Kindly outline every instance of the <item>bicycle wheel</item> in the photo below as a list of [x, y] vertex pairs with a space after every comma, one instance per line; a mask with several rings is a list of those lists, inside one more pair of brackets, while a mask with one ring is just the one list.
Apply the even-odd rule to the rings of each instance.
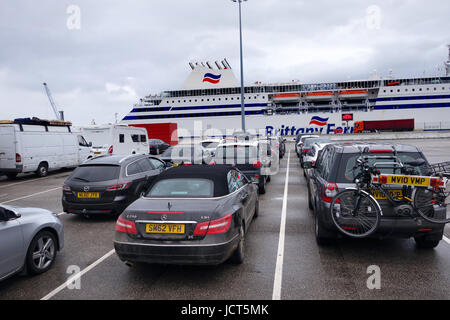
[[450, 204], [449, 190], [445, 189], [440, 189], [416, 188], [413, 194], [413, 205], [415, 209], [423, 219], [433, 223], [441, 224], [450, 223], [450, 213], [448, 209], [448, 205]]
[[380, 223], [381, 209], [375, 199], [365, 192], [354, 189], [346, 189], [335, 196], [332, 201], [330, 207], [332, 219], [338, 230], [349, 237], [358, 238], [363, 238], [368, 236], [375, 232]]

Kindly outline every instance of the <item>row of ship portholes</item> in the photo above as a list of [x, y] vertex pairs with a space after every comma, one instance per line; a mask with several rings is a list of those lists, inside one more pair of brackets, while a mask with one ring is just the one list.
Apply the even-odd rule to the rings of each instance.
[[[409, 91], [408, 88], [406, 88], [402, 91], [407, 92]], [[426, 91], [430, 91], [430, 89], [432, 88], [428, 87], [427, 86]], [[437, 87], [435, 87], [434, 86], [433, 91], [437, 91]], [[412, 88], [411, 91], [414, 92], [417, 90], [414, 88]], [[420, 88], [416, 91], [425, 91], [421, 89], [423, 88]], [[390, 92], [393, 93], [394, 91], [394, 89], [390, 89]], [[442, 91], [446, 90], [446, 88], [444, 87], [442, 87]], [[388, 91], [385, 89], [382, 91], [385, 93]], [[401, 90], [402, 89], [397, 89], [397, 92], [400, 92]], [[450, 87], [448, 89], [450, 92]]]

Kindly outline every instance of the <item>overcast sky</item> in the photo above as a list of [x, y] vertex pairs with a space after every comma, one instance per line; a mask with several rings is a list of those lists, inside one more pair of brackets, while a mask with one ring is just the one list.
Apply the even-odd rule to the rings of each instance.
[[[1, 0], [0, 5], [0, 120], [32, 116], [50, 119], [54, 116], [42, 84], [47, 82], [58, 107], [65, 111], [66, 119], [77, 125], [87, 125], [94, 119], [97, 124], [114, 122], [116, 112], [120, 121], [141, 96], [179, 89], [190, 72], [189, 60], [214, 61], [226, 58], [239, 76], [239, 51], [238, 6], [230, 0], [131, 0], [127, 1], [81, 0]], [[446, 45], [450, 43], [450, 0], [384, 0], [378, 1], [338, 0], [250, 0], [243, 4], [244, 73], [246, 85], [259, 81], [272, 83], [299, 80], [304, 83], [360, 79], [368, 79], [376, 69], [378, 76], [387, 76], [391, 68], [395, 77], [443, 75], [443, 62], [448, 56]]]

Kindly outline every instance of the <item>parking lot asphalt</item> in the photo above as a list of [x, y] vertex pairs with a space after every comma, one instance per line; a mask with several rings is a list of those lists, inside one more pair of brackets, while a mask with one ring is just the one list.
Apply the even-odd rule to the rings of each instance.
[[[272, 299], [278, 290], [280, 299], [450, 299], [450, 242], [442, 241], [435, 250], [420, 250], [416, 248], [414, 240], [360, 240], [340, 239], [330, 247], [320, 247], [315, 243], [313, 213], [308, 209], [306, 182], [292, 143], [289, 143], [289, 171], [287, 175], [288, 153], [281, 162], [279, 174], [273, 176], [265, 194], [260, 196], [260, 215], [253, 222], [246, 237], [246, 258], [242, 265], [227, 263], [213, 267], [146, 265], [137, 265], [130, 268], [120, 261], [113, 251], [115, 217], [105, 216], [89, 218], [65, 214], [59, 216], [65, 226], [65, 247], [59, 254], [52, 269], [46, 273], [38, 276], [17, 275], [0, 282], [0, 300], [11, 299], [128, 299], [189, 299]], [[19, 176], [17, 180], [0, 179], [0, 202], [15, 206], [39, 207], [61, 213], [61, 186], [71, 170], [53, 172], [46, 178], [37, 178], [33, 175]], [[408, 140], [400, 142], [420, 146], [431, 163], [450, 160], [450, 139]], [[372, 290], [367, 288], [368, 266], [378, 266], [381, 273], [381, 288]], [[78, 285], [64, 286], [74, 267], [83, 271]], [[450, 229], [446, 226], [446, 237], [450, 238]], [[280, 232], [283, 214], [286, 221]], [[284, 238], [280, 251], [280, 235]]]

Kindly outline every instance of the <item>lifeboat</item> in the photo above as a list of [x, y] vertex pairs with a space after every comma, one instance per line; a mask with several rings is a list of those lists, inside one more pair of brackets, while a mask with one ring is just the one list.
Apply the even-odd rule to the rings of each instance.
[[333, 91], [314, 91], [312, 92], [307, 92], [306, 95], [306, 99], [309, 100], [332, 100], [332, 99], [334, 95]]
[[362, 99], [367, 98], [368, 94], [368, 91], [366, 90], [342, 90], [344, 91], [340, 91], [339, 96], [340, 99]]
[[300, 100], [300, 94], [298, 93], [284, 93], [280, 94], [276, 94], [273, 96], [273, 100], [276, 101], [280, 102], [282, 101], [291, 102], [295, 102]]

